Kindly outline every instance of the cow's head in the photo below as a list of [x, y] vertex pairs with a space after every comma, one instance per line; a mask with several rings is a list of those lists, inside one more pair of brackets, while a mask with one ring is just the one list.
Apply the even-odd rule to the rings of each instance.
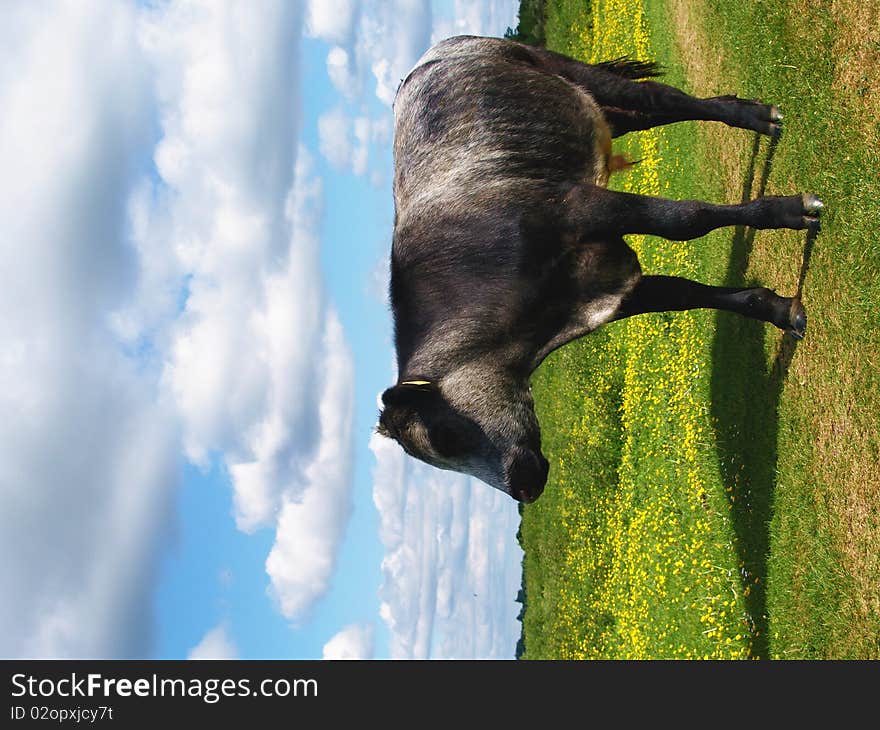
[[422, 380], [401, 382], [382, 393], [383, 408], [379, 419], [378, 432], [397, 441], [408, 454], [436, 467], [469, 474], [505, 492], [520, 502], [533, 502], [542, 494], [550, 467], [540, 450], [540, 431], [528, 386], [517, 389], [491, 387], [462, 390]]

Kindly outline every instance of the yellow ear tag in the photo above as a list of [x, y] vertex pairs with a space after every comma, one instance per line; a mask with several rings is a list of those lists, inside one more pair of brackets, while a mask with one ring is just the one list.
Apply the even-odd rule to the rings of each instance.
[[400, 384], [405, 385], [411, 385], [420, 386], [431, 385], [430, 381], [419, 380], [414, 381], [405, 381]]

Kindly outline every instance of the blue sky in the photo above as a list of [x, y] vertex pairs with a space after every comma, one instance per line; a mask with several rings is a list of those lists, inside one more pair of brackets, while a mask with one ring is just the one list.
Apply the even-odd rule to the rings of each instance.
[[0, 577], [9, 597], [0, 608], [0, 656], [202, 657], [512, 657], [518, 633], [516, 594], [520, 579], [516, 505], [507, 496], [469, 478], [438, 471], [409, 459], [397, 446], [373, 434], [379, 394], [395, 377], [385, 290], [392, 223], [391, 101], [398, 82], [433, 41], [458, 33], [500, 35], [517, 20], [514, 0], [467, 1], [351, 0], [241, 4], [187, 0], [149, 3], [59, 2], [44, 6], [27, 3], [3, 7], [0, 156], [3, 162], [0, 297], [2, 406], [12, 417], [0, 426]]

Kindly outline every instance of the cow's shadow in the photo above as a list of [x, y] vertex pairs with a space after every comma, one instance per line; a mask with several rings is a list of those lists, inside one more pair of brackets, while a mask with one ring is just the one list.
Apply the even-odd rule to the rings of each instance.
[[[767, 563], [770, 547], [769, 527], [773, 514], [773, 500], [777, 462], [778, 411], [781, 394], [798, 342], [788, 334], [783, 336], [774, 361], [769, 370], [764, 366], [766, 338], [779, 339], [778, 331], [765, 323], [718, 311], [712, 357], [711, 396], [721, 474], [731, 502], [731, 515], [740, 565], [740, 581], [745, 597], [745, 605], [753, 625], [753, 654], [765, 659], [768, 653], [767, 634], [768, 620], [766, 599]], [[760, 286], [746, 275], [755, 236], [754, 229], [736, 227], [724, 286]], [[772, 169], [777, 140], [771, 140], [759, 168], [761, 140], [756, 136], [742, 191], [743, 203], [763, 194]], [[797, 292], [800, 296], [809, 265], [815, 233], [807, 234]]]

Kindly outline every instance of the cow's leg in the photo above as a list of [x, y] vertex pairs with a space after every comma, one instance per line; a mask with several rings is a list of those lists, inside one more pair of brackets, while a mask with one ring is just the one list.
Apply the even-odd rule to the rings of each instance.
[[[777, 107], [764, 104], [756, 100], [747, 100], [732, 96], [709, 97], [703, 99], [692, 97], [672, 87], [652, 81], [630, 82], [625, 94], [604, 98], [605, 103], [600, 102], [604, 114], [611, 128], [613, 137], [618, 137], [630, 132], [682, 121], [720, 121], [730, 126], [754, 131], [773, 137], [780, 136], [782, 129], [782, 115]], [[635, 108], [626, 108], [630, 103]]]
[[612, 129], [613, 136], [617, 137], [632, 131], [688, 120], [719, 121], [734, 127], [747, 129], [776, 137], [781, 131], [782, 115], [777, 107], [732, 96], [697, 98], [689, 95], [674, 87], [654, 81], [639, 81], [635, 79], [658, 75], [653, 65], [636, 62], [622, 62], [593, 65], [583, 63], [557, 53], [543, 49], [531, 49], [540, 64], [547, 70], [562, 76], [588, 91], [601, 107]]
[[583, 239], [628, 234], [653, 234], [672, 240], [688, 240], [700, 237], [719, 227], [741, 225], [759, 229], [781, 228], [818, 230], [822, 203], [815, 195], [764, 196], [745, 203], [730, 205], [719, 205], [693, 200], [678, 201], [615, 191], [592, 185], [579, 185], [572, 188], [566, 196], [568, 221], [575, 235]]
[[725, 310], [762, 321], [769, 322], [801, 339], [805, 335], [807, 321], [805, 311], [798, 297], [781, 297], [768, 288], [737, 288], [708, 286], [685, 278], [664, 276], [643, 276], [630, 294], [622, 303], [614, 319], [620, 319], [647, 312], [680, 311], [702, 308]]

